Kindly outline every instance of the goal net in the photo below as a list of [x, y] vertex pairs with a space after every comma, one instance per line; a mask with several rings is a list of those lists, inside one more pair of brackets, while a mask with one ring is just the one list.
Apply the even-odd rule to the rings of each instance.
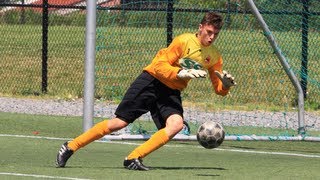
[[[298, 141], [309, 137], [320, 138], [319, 96], [315, 95], [320, 93], [319, 72], [320, 21], [319, 11], [320, 5], [319, 1], [309, 0], [307, 5], [301, 1], [293, 0], [275, 0], [259, 1], [257, 6], [275, 37], [296, 76], [301, 80], [306, 97], [305, 102], [305, 118], [304, 127], [306, 131], [302, 136], [298, 136], [299, 123], [296, 91], [265, 36], [259, 24], [246, 3], [238, 0], [222, 1], [184, 1], [156, 0], [134, 1], [126, 1], [114, 1], [114, 4], [102, 3], [97, 6], [96, 50], [95, 79], [95, 117], [108, 118], [114, 117], [114, 112], [128, 87], [141, 72], [144, 67], [149, 64], [159, 49], [166, 47], [176, 35], [187, 32], [196, 32], [200, 21], [206, 11], [215, 11], [221, 13], [225, 21], [224, 27], [215, 43], [222, 54], [224, 61], [224, 69], [233, 74], [238, 85], [232, 89], [230, 94], [224, 98], [215, 94], [208, 79], [193, 80], [182, 94], [184, 110], [184, 116], [190, 127], [190, 131], [186, 128], [179, 134], [186, 139], [193, 139], [199, 125], [206, 121], [213, 121], [221, 123], [226, 131], [226, 139], [245, 140], [274, 140], [278, 139], [291, 140], [297, 137]], [[113, 137], [137, 137], [146, 138], [157, 130], [150, 115], [146, 114], [138, 119], [122, 131], [116, 133]]]

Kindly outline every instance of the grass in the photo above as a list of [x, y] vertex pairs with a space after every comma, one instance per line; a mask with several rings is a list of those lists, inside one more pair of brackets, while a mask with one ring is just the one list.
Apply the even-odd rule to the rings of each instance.
[[[260, 109], [274, 111], [287, 111], [296, 106], [296, 99], [294, 89], [268, 44], [260, 31], [238, 30], [223, 30], [216, 43], [223, 55], [225, 63], [225, 69], [229, 70], [236, 78], [238, 86], [232, 89], [232, 96], [221, 98], [214, 95], [209, 80], [192, 81], [183, 94], [185, 101], [196, 103], [195, 99], [199, 102], [205, 102], [205, 106], [209, 106], [214, 102], [218, 104], [214, 109], [221, 107], [226, 108], [230, 105], [236, 107], [242, 106], [249, 110]], [[97, 35], [96, 68], [96, 98], [117, 101], [122, 98], [125, 91], [137, 75], [141, 72], [142, 68], [150, 62], [158, 50], [166, 46], [166, 37], [165, 30], [160, 28], [147, 28], [115, 27], [109, 26], [107, 27], [98, 27]], [[0, 25], [1, 38], [5, 40], [0, 42], [0, 56], [2, 60], [0, 67], [1, 93], [12, 95], [41, 95], [41, 26], [19, 25], [7, 25]], [[54, 98], [61, 97], [83, 97], [84, 59], [84, 27], [68, 26], [50, 26], [48, 41], [49, 45], [48, 64], [48, 95]], [[306, 108], [312, 110], [319, 110], [319, 90], [316, 71], [320, 65], [316, 58], [316, 50], [319, 38], [316, 32], [310, 32], [309, 61], [309, 74], [310, 78], [308, 99], [306, 99]], [[285, 41], [286, 53], [290, 58], [291, 62], [298, 76], [300, 61], [298, 53], [300, 39], [299, 32], [278, 32], [275, 36], [291, 40], [291, 44]], [[195, 29], [175, 29], [175, 35], [184, 32], [191, 32]], [[261, 107], [257, 106], [252, 107], [252, 104], [265, 104]]]
[[[142, 143], [141, 141], [134, 141], [127, 144], [121, 141], [115, 141], [95, 142], [88, 145], [84, 148], [77, 151], [69, 161], [65, 169], [54, 168], [54, 162], [57, 151], [65, 139], [71, 139], [77, 136], [81, 133], [81, 117], [73, 117], [49, 116], [5, 113], [0, 113], [0, 130], [1, 134], [0, 139], [1, 150], [0, 159], [0, 179], [34, 179], [34, 177], [21, 177], [12, 175], [5, 175], [2, 173], [18, 173], [28, 175], [40, 175], [70, 178], [103, 179], [197, 179], [258, 179], [302, 179], [315, 179], [320, 176], [319, 168], [320, 146], [319, 142], [296, 142], [272, 141], [268, 142], [252, 141], [225, 141], [219, 148], [219, 150], [208, 150], [201, 147], [195, 142], [173, 141], [148, 156], [144, 160], [145, 164], [154, 168], [150, 171], [144, 172], [130, 171], [123, 168], [122, 165], [123, 158], [138, 145]], [[18, 135], [25, 135], [26, 137], [3, 136], [3, 134]], [[40, 138], [42, 137], [55, 137], [56, 139]], [[299, 154], [307, 156], [298, 156]]]
[[[17, 132], [22, 135], [33, 135], [34, 133], [39, 134], [42, 136], [67, 137], [76, 137], [78, 133], [82, 131], [82, 117], [49, 116], [41, 115], [31, 115], [11, 113], [0, 113], [0, 122], [7, 125], [0, 128], [0, 132], [6, 134], [13, 134]], [[290, 129], [270, 128], [264, 127], [242, 126], [224, 126], [227, 135], [251, 135], [253, 134], [263, 136], [287, 136], [289, 137], [297, 135], [297, 131]], [[146, 133], [151, 134], [157, 130], [153, 122], [149, 120], [148, 121], [138, 120], [130, 125], [130, 130], [132, 134], [139, 134], [142, 132]], [[195, 123], [189, 122], [190, 129], [192, 135], [195, 135], [199, 126], [199, 123]], [[319, 131], [314, 131], [308, 130], [306, 134], [308, 136], [320, 137]], [[72, 129], [66, 129], [63, 123], [61, 126], [61, 120], [67, 122]], [[97, 118], [93, 121], [98, 122], [104, 119], [103, 118]], [[53, 127], [55, 128], [48, 129], [47, 126]], [[65, 136], [61, 136], [62, 133]]]
[[[258, 177], [268, 179], [314, 179], [320, 175], [318, 169], [319, 167], [318, 158], [295, 157], [281, 155], [261, 154], [208, 150], [201, 148], [194, 144], [176, 143], [169, 143], [169, 146], [162, 148], [145, 158], [145, 163], [153, 167], [153, 170], [145, 172], [128, 171], [122, 167], [123, 158], [137, 145], [131, 145], [108, 143], [93, 143], [76, 153], [69, 162], [67, 168], [61, 169], [54, 168], [54, 162], [55, 156], [59, 147], [63, 141], [56, 140], [7, 138], [0, 137], [1, 141], [8, 144], [3, 150], [1, 156], [1, 172], [11, 172], [27, 174], [34, 174], [52, 176], [98, 179], [176, 179], [183, 179], [187, 178], [196, 179], [210, 179], [214, 178], [225, 179], [255, 179]], [[226, 143], [220, 148], [227, 149], [240, 149], [245, 150], [245, 145], [239, 144], [234, 148], [232, 144]], [[289, 153], [310, 153], [294, 150]], [[271, 152], [274, 150], [284, 150], [281, 148], [271, 148]], [[268, 147], [278, 146], [278, 143], [273, 144], [271, 143]], [[253, 148], [257, 145], [252, 144], [251, 150], [260, 151]], [[10, 176], [10, 179], [19, 179], [18, 177]], [[21, 145], [25, 148], [16, 148], [17, 145]], [[319, 155], [319, 151], [315, 151], [314, 154]], [[291, 144], [286, 144], [285, 148]], [[304, 146], [309, 144], [302, 143]], [[6, 179], [6, 176], [1, 177]]]

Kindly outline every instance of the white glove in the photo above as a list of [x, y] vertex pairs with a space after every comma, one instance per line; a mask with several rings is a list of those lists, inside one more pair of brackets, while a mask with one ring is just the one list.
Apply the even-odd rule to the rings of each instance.
[[190, 69], [182, 69], [178, 72], [177, 77], [181, 79], [186, 79], [201, 78], [205, 78], [207, 74], [206, 71], [202, 70]]
[[223, 71], [222, 74], [218, 71], [215, 71], [215, 73], [222, 82], [224, 87], [224, 88], [228, 89], [232, 86], [236, 86], [234, 85], [238, 84], [234, 81], [234, 77], [226, 71]]

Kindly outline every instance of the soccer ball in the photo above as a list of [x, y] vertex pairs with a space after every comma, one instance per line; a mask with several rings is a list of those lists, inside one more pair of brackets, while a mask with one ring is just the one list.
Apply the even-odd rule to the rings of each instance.
[[216, 148], [221, 145], [225, 137], [225, 132], [222, 126], [218, 123], [210, 121], [207, 121], [200, 126], [197, 132], [197, 139], [199, 143], [199, 144], [208, 149]]

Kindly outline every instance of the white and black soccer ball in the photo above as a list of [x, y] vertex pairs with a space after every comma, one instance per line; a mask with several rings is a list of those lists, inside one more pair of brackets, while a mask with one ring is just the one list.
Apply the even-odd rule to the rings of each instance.
[[222, 126], [218, 123], [212, 121], [208, 121], [204, 123], [198, 128], [197, 135], [197, 139], [199, 143], [199, 144], [208, 149], [216, 148], [221, 145], [224, 140], [225, 136], [225, 132]]

